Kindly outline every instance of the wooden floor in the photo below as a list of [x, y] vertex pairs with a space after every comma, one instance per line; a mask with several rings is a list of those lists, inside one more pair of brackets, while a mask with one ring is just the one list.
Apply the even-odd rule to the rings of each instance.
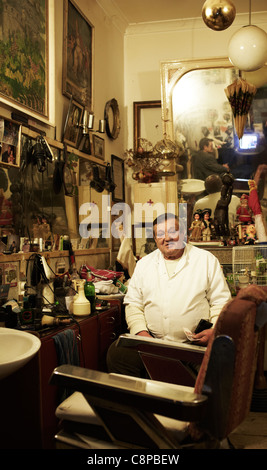
[[231, 444], [237, 449], [267, 449], [267, 412], [257, 412], [251, 411], [246, 419], [234, 432], [230, 434], [229, 439]]

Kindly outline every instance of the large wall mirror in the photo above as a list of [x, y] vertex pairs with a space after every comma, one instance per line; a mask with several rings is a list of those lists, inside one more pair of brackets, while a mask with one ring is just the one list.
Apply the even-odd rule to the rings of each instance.
[[[224, 89], [238, 77], [239, 71], [232, 66], [227, 58], [192, 61], [175, 61], [161, 62], [162, 108], [163, 133], [172, 140], [186, 139], [187, 155], [191, 155], [199, 149], [199, 142], [202, 137], [209, 137], [213, 139], [217, 149], [216, 157], [220, 163], [228, 163], [235, 178], [240, 179], [249, 179], [254, 175], [259, 165], [267, 162], [267, 83], [259, 88], [253, 100], [246, 125], [243, 138], [239, 140], [235, 132], [233, 117], [229, 102], [226, 97]], [[249, 82], [249, 75], [245, 77]], [[192, 178], [193, 174], [186, 176]]]

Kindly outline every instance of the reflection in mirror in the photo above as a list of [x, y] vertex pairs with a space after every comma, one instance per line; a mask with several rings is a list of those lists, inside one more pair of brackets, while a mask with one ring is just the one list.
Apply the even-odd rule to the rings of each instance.
[[[258, 179], [258, 190], [264, 212], [267, 208], [266, 172], [262, 171], [263, 165], [267, 163], [267, 83], [258, 88], [248, 115], [243, 138], [239, 141], [235, 131], [233, 115], [224, 90], [230, 84], [238, 77], [239, 71], [231, 66], [228, 59], [209, 59], [193, 61], [170, 61], [161, 63], [163, 132], [169, 139], [176, 140], [184, 136], [186, 143], [186, 153], [179, 159], [184, 168], [182, 179], [194, 178], [194, 167], [193, 163], [199, 149], [199, 142], [202, 137], [208, 137], [213, 139], [215, 149], [214, 156], [219, 164], [228, 164], [231, 172], [235, 178], [234, 188], [237, 193], [248, 192], [248, 180], [256, 175]], [[243, 77], [252, 80], [254, 77]], [[266, 73], [263, 67], [262, 74]]]
[[180, 132], [186, 137], [187, 145], [192, 151], [199, 149], [199, 142], [201, 138], [206, 137], [212, 138], [218, 146], [228, 143], [233, 145], [233, 125], [231, 109], [228, 101], [224, 92], [224, 88], [236, 78], [236, 73], [234, 69], [215, 68], [217, 69], [208, 69], [191, 71], [182, 76], [180, 80], [176, 83], [173, 89], [172, 99], [174, 139], [176, 140]]
[[[213, 139], [215, 148], [214, 155], [219, 163], [223, 164], [228, 163], [229, 167], [235, 178], [246, 179], [253, 177], [259, 165], [267, 162], [267, 133], [266, 129], [267, 117], [266, 107], [267, 103], [267, 84], [258, 89], [249, 112], [243, 138], [239, 141], [235, 131], [232, 111], [224, 90], [230, 84], [238, 77], [238, 70], [232, 67], [227, 59], [210, 59], [196, 62], [190, 61], [178, 62], [172, 61], [163, 63], [161, 68], [164, 133], [172, 139], [176, 140], [184, 136], [187, 148], [187, 159], [197, 154], [200, 138], [207, 137]], [[187, 172], [187, 177], [194, 178], [194, 169], [191, 163]]]

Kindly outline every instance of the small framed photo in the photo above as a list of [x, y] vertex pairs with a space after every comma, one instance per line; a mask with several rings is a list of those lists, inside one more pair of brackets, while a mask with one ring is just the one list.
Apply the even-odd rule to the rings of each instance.
[[112, 194], [112, 200], [116, 202], [124, 202], [125, 198], [124, 176], [124, 161], [116, 156], [115, 155], [111, 155], [112, 177], [112, 179], [116, 186]]
[[94, 156], [101, 159], [101, 160], [105, 160], [105, 143], [104, 139], [95, 134], [93, 134], [93, 144]]
[[80, 140], [80, 141], [79, 145], [78, 150], [86, 154], [91, 155], [92, 150], [91, 149], [92, 145], [91, 144], [90, 135], [86, 134], [85, 136], [84, 134]]
[[21, 138], [21, 124], [15, 121], [0, 117], [0, 162], [3, 166], [10, 167], [8, 166], [19, 167], [20, 165], [20, 160]]
[[76, 148], [77, 147], [80, 133], [80, 127], [84, 110], [83, 106], [78, 103], [71, 98], [70, 101], [67, 115], [64, 128], [63, 135], [63, 141], [67, 144]]

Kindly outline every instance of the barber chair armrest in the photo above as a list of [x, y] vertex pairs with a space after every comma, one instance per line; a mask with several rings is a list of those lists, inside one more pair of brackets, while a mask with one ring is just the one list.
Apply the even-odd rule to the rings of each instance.
[[134, 348], [141, 351], [153, 353], [160, 353], [160, 355], [164, 355], [173, 359], [181, 359], [181, 355], [186, 355], [188, 358], [187, 354], [194, 355], [195, 358], [200, 357], [202, 362], [206, 347], [184, 342], [174, 341], [165, 340], [146, 336], [136, 335], [125, 333], [118, 338], [117, 347], [127, 347]]
[[[117, 347], [132, 348], [136, 350], [139, 354], [150, 378], [159, 381], [189, 386], [194, 386], [196, 378], [196, 370], [201, 365], [206, 349], [206, 347], [184, 342], [171, 341], [138, 335], [126, 334], [120, 336], [117, 342]], [[188, 364], [194, 365], [193, 370]]]
[[177, 385], [126, 376], [114, 374], [109, 374], [70, 365], [63, 365], [55, 368], [49, 381], [53, 385], [58, 385], [69, 389], [70, 390], [82, 392], [88, 401], [94, 407], [105, 406], [112, 403], [134, 407], [144, 411], [153, 413], [184, 421], [195, 421], [200, 419], [205, 413], [207, 401], [207, 396], [200, 394], [196, 394], [191, 388]]

